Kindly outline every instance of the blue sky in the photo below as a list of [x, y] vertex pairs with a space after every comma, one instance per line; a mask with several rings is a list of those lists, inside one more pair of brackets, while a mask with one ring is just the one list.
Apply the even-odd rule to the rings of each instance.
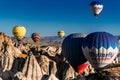
[[12, 28], [16, 25], [21, 25], [25, 27], [26, 27], [27, 31], [26, 36], [29, 37], [33, 32], [37, 32], [42, 36], [55, 36], [57, 35], [57, 31], [62, 30], [64, 30], [67, 36], [68, 35], [72, 33], [86, 33], [88, 34], [92, 32], [99, 31], [105, 31], [111, 33], [115, 35], [120, 35], [120, 0], [115, 0], [117, 1], [111, 0], [100, 0], [100, 1], [104, 6], [103, 10], [100, 14], [98, 18], [95, 18], [90, 10], [89, 5], [92, 0], [0, 0], [0, 32], [3, 32], [10, 36], [14, 36], [12, 34]]

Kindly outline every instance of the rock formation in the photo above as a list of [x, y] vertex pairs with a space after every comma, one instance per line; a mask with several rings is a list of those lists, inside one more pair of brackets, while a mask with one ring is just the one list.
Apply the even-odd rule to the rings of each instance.
[[[25, 43], [21, 41], [17, 42], [19, 41], [15, 40], [17, 41], [13, 41], [10, 37], [5, 34], [1, 32], [0, 33], [0, 70], [0, 79], [7, 80], [85, 80], [84, 77], [80, 77], [74, 70], [69, 63], [61, 53], [61, 47], [40, 45], [40, 44], [37, 45], [33, 43]], [[95, 80], [94, 77], [95, 79], [94, 75], [95, 76], [101, 77], [94, 71], [94, 69], [90, 64], [85, 70], [83, 75], [88, 79], [86, 80]], [[111, 70], [117, 71], [114, 69], [120, 70], [119, 68], [113, 68], [109, 69], [105, 69], [107, 70], [103, 71], [103, 75], [102, 73], [99, 74], [103, 76], [102, 78], [106, 75], [116, 76], [120, 76], [120, 74], [116, 72], [117, 73], [111, 74], [110, 73]], [[114, 64], [119, 63], [120, 63], [120, 53], [113, 62]]]

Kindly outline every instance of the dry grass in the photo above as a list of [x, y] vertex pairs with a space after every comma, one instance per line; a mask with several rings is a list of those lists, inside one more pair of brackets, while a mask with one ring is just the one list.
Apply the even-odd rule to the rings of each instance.
[[120, 67], [115, 67], [117, 68], [113, 68], [107, 69], [107, 71], [115, 73], [120, 73]]

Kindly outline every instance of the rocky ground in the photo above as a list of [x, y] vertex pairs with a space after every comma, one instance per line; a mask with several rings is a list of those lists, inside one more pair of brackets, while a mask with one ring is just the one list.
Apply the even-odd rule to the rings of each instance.
[[[85, 70], [83, 76], [79, 76], [77, 72], [75, 72], [71, 66], [67, 61], [61, 54], [61, 49], [60, 45], [55, 46], [55, 43], [53, 46], [53, 44], [48, 41], [39, 43], [40, 42], [36, 43], [29, 41], [28, 42], [25, 38], [24, 41], [19, 41], [19, 43], [16, 39], [12, 39], [8, 36], [1, 32], [0, 35], [0, 74], [0, 80], [120, 80], [120, 64], [119, 66], [120, 61], [120, 57], [118, 56], [113, 62], [111, 67], [104, 69], [103, 70], [99, 72], [95, 72], [91, 65], [88, 66]], [[45, 43], [47, 44], [42, 44]], [[44, 39], [43, 41], [45, 41]], [[50, 45], [48, 44], [50, 43]], [[57, 44], [57, 41], [56, 42]], [[114, 65], [116, 66], [113, 66]]]

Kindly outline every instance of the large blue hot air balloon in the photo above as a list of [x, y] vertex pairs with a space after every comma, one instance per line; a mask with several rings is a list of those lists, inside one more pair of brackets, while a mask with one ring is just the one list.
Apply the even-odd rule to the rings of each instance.
[[80, 33], [73, 33], [75, 34], [71, 34], [66, 37], [63, 41], [62, 46], [62, 53], [63, 55], [68, 61], [72, 66], [76, 72], [79, 72], [78, 67], [82, 64], [86, 62], [87, 60], [84, 56], [82, 50], [82, 43], [84, 39], [83, 37], [86, 36]]
[[94, 16], [98, 16], [101, 12], [103, 8], [103, 5], [98, 1], [92, 1], [90, 4], [90, 8], [92, 12], [94, 15]]
[[95, 33], [90, 33], [92, 34], [87, 35], [85, 39], [82, 47], [83, 51], [84, 54], [87, 59], [92, 65], [96, 70], [97, 70], [106, 66], [111, 63], [118, 53], [118, 42], [115, 37], [111, 34], [106, 32], [93, 32]]

